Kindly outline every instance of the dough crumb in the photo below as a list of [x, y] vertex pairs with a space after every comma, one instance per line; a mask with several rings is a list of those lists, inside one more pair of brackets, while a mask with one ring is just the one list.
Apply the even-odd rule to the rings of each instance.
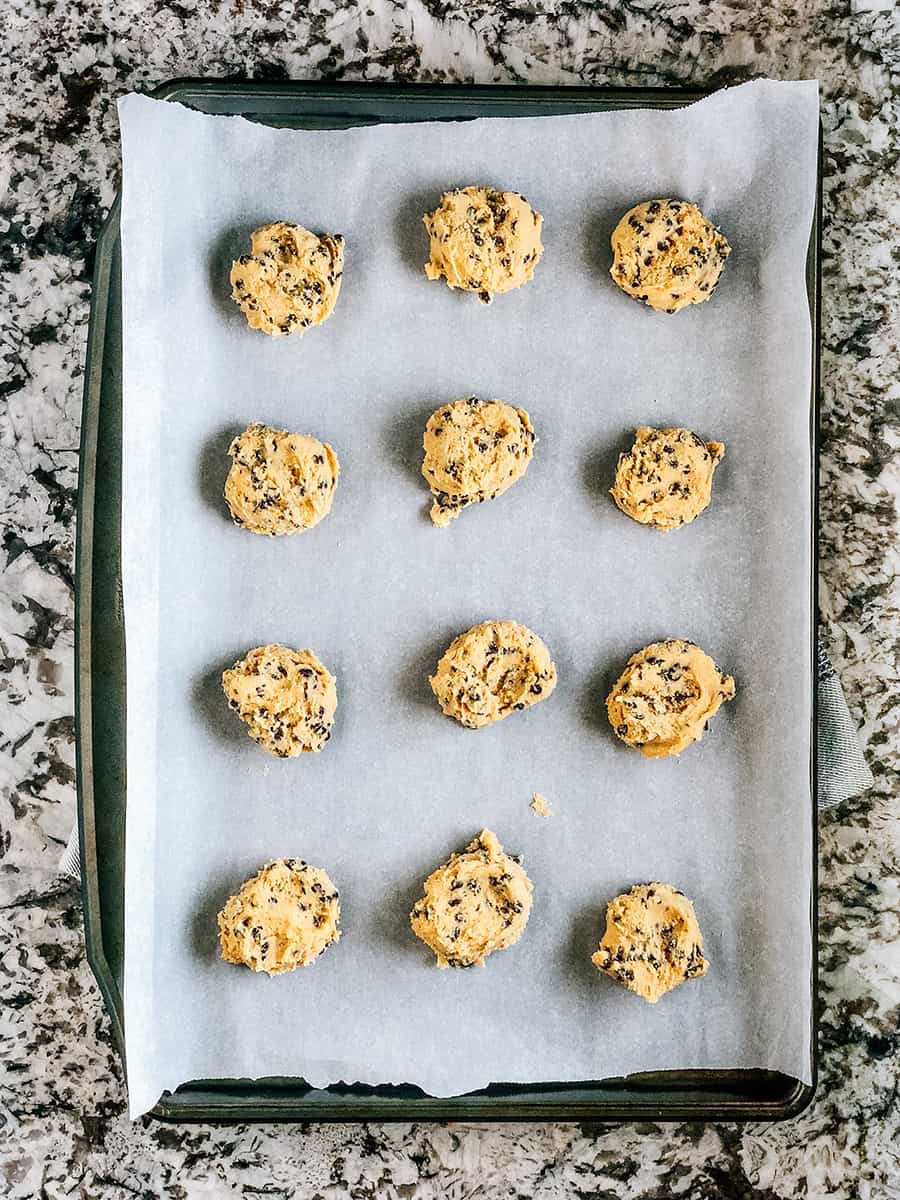
[[340, 908], [338, 891], [326, 871], [294, 857], [270, 862], [255, 876], [244, 883], [239, 892], [228, 900], [217, 917], [222, 957], [227, 962], [246, 965], [255, 971], [274, 975], [312, 964], [326, 947], [340, 938], [339, 926]]
[[434, 501], [430, 515], [435, 525], [445, 527], [467, 506], [495, 499], [511, 487], [524, 475], [531, 460], [536, 439], [528, 413], [497, 400], [483, 400], [473, 396], [441, 406], [428, 420], [423, 438], [424, 458], [421, 472], [429, 485]]
[[410, 915], [413, 932], [433, 950], [439, 968], [483, 966], [487, 957], [496, 950], [507, 948], [519, 940], [528, 922], [532, 900], [532, 884], [517, 858], [507, 855], [493, 831], [485, 830], [461, 853], [454, 853], [424, 881], [424, 897], [416, 903]]
[[451, 288], [475, 292], [483, 303], [490, 304], [494, 295], [516, 289], [531, 279], [543, 251], [540, 235], [543, 219], [520, 194], [487, 187], [470, 186], [445, 193], [439, 208], [422, 217], [430, 238], [430, 259], [425, 268], [425, 275], [432, 281], [443, 277]]
[[535, 793], [532, 798], [530, 805], [531, 809], [538, 815], [547, 818], [551, 817], [555, 814], [551, 805], [543, 795], [539, 793]]
[[723, 703], [735, 697], [735, 683], [732, 677], [720, 673], [713, 660], [692, 642], [682, 639], [671, 639], [649, 645], [632, 655], [606, 700], [608, 718], [618, 738], [648, 758], [677, 755], [693, 742], [700, 740], [710, 720]]
[[251, 234], [251, 251], [233, 262], [230, 274], [232, 297], [244, 314], [250, 327], [274, 336], [303, 333], [309, 327], [321, 324], [331, 315], [339, 295], [343, 270], [344, 238], [339, 235], [317, 235], [297, 224], [279, 221], [258, 228]]
[[490, 621], [476, 625], [455, 639], [440, 660], [429, 682], [443, 712], [470, 729], [482, 728], [546, 699], [556, 688], [557, 674], [548, 649], [541, 639], [527, 627], [511, 621]]
[[610, 492], [619, 509], [637, 522], [665, 530], [675, 529], [693, 520], [710, 505], [714, 472], [724, 456], [726, 446], [719, 442], [706, 442], [686, 428], [657, 429], [652, 427], [637, 428], [631, 450], [619, 456], [614, 484]]
[[310, 649], [295, 650], [276, 643], [255, 648], [222, 675], [222, 687], [230, 707], [247, 725], [248, 735], [270, 753], [283, 758], [321, 750], [329, 739], [337, 705], [336, 680]]
[[232, 460], [224, 488], [224, 496], [235, 524], [255, 534], [274, 536], [295, 534], [312, 528], [330, 512], [340, 472], [337, 456], [331, 446], [313, 437], [277, 429], [261, 423], [253, 423], [230, 444], [228, 453]]
[[611, 244], [614, 258], [610, 273], [616, 284], [625, 292], [658, 311], [673, 313], [689, 305], [702, 303], [709, 299], [718, 282], [730, 251], [727, 240], [696, 206], [683, 200], [666, 198], [642, 202], [626, 212], [612, 233]]
[[652, 883], [633, 886], [630, 891], [614, 898], [607, 907], [606, 930], [591, 960], [598, 969], [651, 1003], [656, 1003], [662, 995], [688, 980], [706, 975], [709, 965], [704, 957], [701, 933], [692, 903], [683, 893], [667, 884]]

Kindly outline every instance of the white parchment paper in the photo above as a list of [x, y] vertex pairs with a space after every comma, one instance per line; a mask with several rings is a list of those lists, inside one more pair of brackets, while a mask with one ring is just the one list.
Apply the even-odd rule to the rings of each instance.
[[[760, 81], [719, 94], [683, 110], [401, 125], [321, 132], [283, 131], [131, 95], [120, 102], [123, 143], [124, 430], [123, 571], [128, 677], [125, 1024], [131, 1113], [145, 1112], [166, 1089], [194, 1078], [298, 1075], [315, 1084], [409, 1082], [446, 1096], [496, 1082], [585, 1080], [649, 1069], [763, 1067], [810, 1079], [810, 325], [804, 275], [816, 185], [817, 85]], [[486, 825], [524, 859], [536, 892], [525, 937], [481, 970], [441, 972], [408, 928], [408, 912], [427, 872]], [[219, 961], [216, 911], [267, 859], [294, 854], [326, 867], [342, 892], [342, 939], [311, 968], [270, 980]], [[447, 188], [472, 182], [522, 191], [544, 216], [545, 253], [532, 283], [486, 307], [423, 276], [428, 244], [420, 217]], [[702, 742], [674, 761], [648, 761], [614, 740], [602, 701], [629, 653], [667, 635], [693, 638], [736, 678], [738, 691]], [[528, 475], [500, 500], [466, 512], [446, 531], [431, 527], [420, 467], [424, 419], [437, 404], [475, 392], [528, 408], [540, 439]], [[671, 195], [693, 199], [724, 231], [734, 249], [713, 302], [668, 317], [645, 310], [609, 280], [609, 234], [621, 213], [640, 199]], [[232, 526], [221, 498], [230, 437], [252, 419], [320, 436], [337, 448], [343, 471], [332, 514], [308, 535], [260, 540]], [[271, 339], [249, 329], [229, 297], [228, 268], [258, 225], [281, 217], [346, 236], [346, 274], [334, 317], [302, 338]], [[425, 678], [452, 636], [484, 618], [513, 618], [534, 628], [552, 648], [561, 683], [551, 699], [488, 730], [469, 732], [441, 715]], [[339, 705], [333, 738], [323, 754], [277, 762], [252, 743], [223, 701], [219, 673], [250, 647], [270, 641], [313, 647], [338, 677]], [[695, 901], [712, 968], [652, 1008], [596, 972], [590, 962], [611, 896], [647, 879], [673, 882]], [[627, 520], [607, 496], [616, 456], [639, 424], [683, 424], [728, 446], [709, 511], [688, 528], [662, 535]], [[546, 794], [557, 814], [545, 821], [528, 809], [534, 791]]]

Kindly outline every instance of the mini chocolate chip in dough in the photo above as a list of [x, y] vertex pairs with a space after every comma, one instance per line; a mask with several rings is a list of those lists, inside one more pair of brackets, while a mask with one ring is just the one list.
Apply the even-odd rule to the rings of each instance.
[[727, 240], [704, 216], [696, 206], [686, 201], [674, 199], [659, 199], [641, 203], [626, 212], [612, 233], [611, 244], [614, 258], [610, 273], [614, 281], [622, 290], [658, 311], [673, 313], [689, 305], [701, 303], [709, 299], [718, 282], [730, 250]]
[[248, 726], [248, 735], [266, 750], [280, 757], [293, 757], [303, 753], [320, 751], [329, 739], [337, 705], [336, 680], [310, 649], [295, 650], [276, 643], [254, 648], [222, 676], [223, 690], [230, 706]]
[[671, 639], [649, 645], [632, 655], [606, 701], [609, 720], [618, 737], [647, 757], [661, 757], [678, 754], [693, 742], [700, 740], [708, 722], [715, 714], [723, 701], [733, 699], [735, 694], [734, 678], [720, 673], [713, 660], [691, 641]]
[[253, 423], [231, 443], [228, 452], [232, 460], [224, 488], [224, 496], [235, 524], [256, 534], [272, 536], [293, 534], [310, 529], [325, 517], [331, 508], [340, 472], [338, 459], [331, 446], [313, 437], [278, 429], [259, 423]]
[[632, 887], [630, 891], [613, 899], [607, 907], [606, 930], [592, 960], [598, 969], [651, 1003], [656, 1003], [662, 995], [689, 979], [703, 977], [707, 972], [709, 964], [704, 957], [701, 933], [692, 902], [669, 884], [651, 883]]
[[620, 455], [611, 494], [620, 510], [636, 521], [665, 530], [677, 528], [694, 520], [710, 503], [714, 471], [724, 456], [725, 446], [719, 442], [704, 442], [695, 434], [684, 428], [661, 429], [642, 427], [636, 431], [634, 444], [629, 452]]
[[326, 871], [295, 858], [270, 862], [255, 876], [245, 882], [238, 893], [229, 898], [218, 916], [218, 922], [222, 957], [227, 962], [246, 965], [255, 971], [274, 975], [312, 964], [326, 947], [339, 939], [340, 908], [338, 891]]
[[344, 239], [339, 235], [316, 235], [298, 224], [280, 221], [259, 228], [251, 234], [251, 251], [233, 262], [230, 274], [232, 297], [241, 309], [251, 327], [272, 335], [301, 334], [309, 327], [321, 324], [331, 315], [338, 298], [343, 270]]
[[435, 411], [429, 419], [423, 438], [424, 456], [422, 471], [434, 498], [430, 516], [436, 526], [447, 526], [466, 506], [497, 498], [523, 476], [531, 459], [536, 438], [527, 412], [499, 401], [469, 397], [445, 405]]
[[491, 724], [547, 698], [556, 687], [557, 674], [548, 649], [541, 639], [525, 626], [511, 621], [488, 621], [475, 626], [456, 638], [439, 661], [434, 675], [428, 679], [444, 713], [468, 728], [476, 729]]
[[485, 830], [460, 853], [455, 853], [425, 880], [423, 898], [416, 902], [410, 916], [412, 930], [434, 951], [439, 968], [482, 966], [490, 953], [513, 945], [521, 937], [529, 918], [532, 900], [532, 884], [518, 860], [507, 855], [493, 832]]
[[522, 195], [487, 187], [470, 186], [445, 193], [438, 208], [422, 218], [430, 237], [430, 259], [425, 268], [426, 277], [433, 280], [444, 277], [449, 287], [477, 293], [483, 303], [490, 304], [494, 295], [515, 289], [530, 280], [543, 251], [540, 235], [543, 217], [534, 211]]

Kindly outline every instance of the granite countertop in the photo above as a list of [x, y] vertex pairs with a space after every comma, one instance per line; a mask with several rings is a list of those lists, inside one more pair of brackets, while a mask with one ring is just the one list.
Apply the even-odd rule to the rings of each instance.
[[[94, 1197], [268, 1195], [283, 1197], [631, 1197], [900, 1197], [900, 824], [896, 698], [898, 622], [896, 586], [897, 409], [900, 396], [900, 9], [889, 0], [739, 6], [630, 0], [494, 3], [489, 0], [378, 0], [293, 7], [257, 0], [101, 4], [95, 0], [50, 7], [23, 0], [6, 8], [0, 58], [2, 364], [0, 368], [0, 655], [0, 1190], [13, 1200], [70, 1195]], [[239, 75], [269, 78], [624, 84], [729, 83], [757, 75], [821, 80], [826, 164], [821, 485], [821, 601], [828, 644], [863, 735], [877, 783], [869, 794], [821, 817], [820, 863], [821, 1082], [816, 1100], [799, 1118], [777, 1125], [310, 1126], [176, 1127], [126, 1120], [124, 1084], [104, 1010], [84, 954], [80, 892], [56, 867], [75, 812], [73, 721], [73, 550], [80, 408], [94, 238], [116, 191], [119, 155], [115, 98], [180, 75]]]

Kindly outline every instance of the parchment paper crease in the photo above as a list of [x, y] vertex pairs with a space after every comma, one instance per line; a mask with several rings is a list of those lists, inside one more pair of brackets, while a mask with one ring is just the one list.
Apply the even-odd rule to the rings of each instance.
[[[660, 1068], [765, 1067], [810, 1079], [810, 324], [804, 275], [816, 182], [817, 85], [758, 81], [679, 110], [377, 127], [319, 132], [276, 130], [133, 95], [123, 99], [124, 480], [123, 573], [128, 675], [125, 1025], [131, 1113], [147, 1111], [164, 1090], [193, 1078], [298, 1075], [314, 1084], [412, 1082], [435, 1094], [456, 1094], [496, 1081], [574, 1081]], [[536, 891], [525, 937], [481, 970], [438, 972], [406, 919], [425, 874], [486, 825], [524, 859]], [[218, 960], [215, 914], [228, 895], [268, 859], [298, 854], [326, 868], [342, 891], [343, 937], [313, 968], [270, 980]], [[693, 638], [736, 678], [738, 692], [701, 743], [675, 761], [647, 761], [614, 741], [602, 700], [629, 652], [666, 635]], [[472, 182], [520, 190], [545, 217], [545, 254], [532, 283], [488, 307], [423, 277], [427, 240], [420, 218], [446, 188]], [[528, 408], [540, 439], [528, 475], [500, 500], [466, 512], [447, 530], [431, 528], [420, 467], [423, 422], [437, 404], [475, 392]], [[625, 208], [656, 195], [691, 198], [724, 230], [734, 250], [713, 302], [669, 317], [641, 308], [609, 281], [608, 234]], [[343, 470], [332, 514], [308, 535], [261, 540], [231, 526], [221, 496], [229, 437], [252, 419], [320, 436], [337, 448]], [[302, 338], [271, 339], [249, 330], [229, 297], [228, 267], [259, 223], [282, 218], [346, 236], [346, 272], [335, 316]], [[548, 642], [561, 680], [549, 701], [488, 730], [468, 732], [441, 715], [425, 680], [451, 636], [490, 616], [524, 621]], [[251, 646], [275, 640], [315, 650], [338, 677], [339, 706], [333, 738], [323, 754], [276, 762], [251, 742], [222, 699], [219, 672]], [[590, 963], [608, 898], [637, 881], [671, 881], [696, 902], [711, 972], [650, 1007], [597, 973]], [[639, 424], [681, 423], [728, 445], [710, 510], [689, 527], [663, 535], [630, 523], [606, 496], [616, 457]], [[547, 795], [557, 815], [539, 821], [528, 808], [535, 790]]]

